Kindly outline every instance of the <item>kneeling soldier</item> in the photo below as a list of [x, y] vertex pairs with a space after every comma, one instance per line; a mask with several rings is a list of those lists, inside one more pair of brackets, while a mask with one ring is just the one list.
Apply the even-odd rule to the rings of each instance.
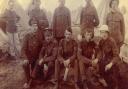
[[39, 54], [41, 50], [42, 44], [41, 40], [40, 42], [40, 37], [38, 36], [39, 32], [38, 31], [38, 27], [37, 23], [39, 23], [34, 19], [32, 20], [31, 20], [29, 24], [30, 24], [32, 28], [31, 30], [35, 30], [34, 31], [26, 35], [23, 43], [22, 52], [21, 52], [24, 59], [25, 59], [24, 62], [23, 67], [27, 78], [27, 82], [24, 84], [24, 88], [29, 88], [31, 83], [32, 78], [31, 75], [36, 63], [39, 58]]
[[[31, 77], [36, 78], [40, 78], [42, 76], [44, 80], [47, 80], [50, 76], [51, 78], [51, 76], [54, 72], [54, 68], [55, 60], [57, 56], [57, 49], [58, 45], [56, 44], [58, 44], [56, 40], [54, 38], [53, 40], [52, 30], [50, 29], [44, 29], [46, 30], [44, 36], [45, 34], [45, 42], [44, 40], [43, 44], [39, 57], [39, 61], [34, 69], [33, 74], [33, 76]], [[40, 72], [44, 71], [43, 72], [43, 73]]]
[[105, 79], [106, 83], [107, 83], [108, 89], [118, 89], [118, 69], [117, 65], [119, 58], [119, 53], [117, 45], [114, 39], [110, 37], [109, 32], [108, 26], [106, 25], [102, 25], [104, 26], [101, 26], [100, 30], [102, 38], [102, 39], [99, 43], [99, 49], [97, 57], [93, 62], [95, 64], [99, 63], [99, 72], [102, 78]]
[[95, 59], [96, 53], [96, 49], [97, 45], [96, 44], [93, 40], [94, 34], [93, 36], [93, 32], [89, 31], [86, 31], [86, 33], [84, 33], [84, 38], [82, 40], [79, 44], [78, 57], [79, 63], [80, 73], [82, 81], [83, 88], [86, 89], [87, 89], [87, 83], [86, 85], [87, 81], [94, 84], [94, 81], [92, 79], [92, 75], [91, 77], [89, 71], [92, 71], [89, 69], [93, 68], [91, 64], [93, 59]]
[[65, 38], [61, 40], [59, 46], [58, 50], [59, 54], [58, 52], [58, 57], [55, 63], [55, 74], [56, 84], [54, 88], [55, 89], [59, 89], [59, 81], [60, 83], [59, 79], [61, 71], [61, 69], [62, 71], [64, 67], [67, 71], [67, 73], [65, 72], [66, 75], [64, 75], [64, 82], [66, 79], [67, 74], [69, 71], [68, 70], [71, 66], [71, 64], [72, 66], [76, 58], [77, 52], [77, 44], [75, 40], [73, 39], [72, 38], [72, 32], [68, 30], [66, 30], [65, 33]]

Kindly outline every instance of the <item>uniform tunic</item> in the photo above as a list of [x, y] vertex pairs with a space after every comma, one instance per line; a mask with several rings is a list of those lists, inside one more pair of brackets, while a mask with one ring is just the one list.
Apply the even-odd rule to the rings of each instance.
[[110, 12], [107, 16], [106, 22], [109, 27], [110, 32], [111, 36], [112, 38], [113, 36], [113, 38], [116, 42], [118, 47], [121, 47], [122, 43], [123, 44], [125, 36], [125, 27], [123, 15], [119, 12], [117, 11], [115, 12]]
[[[101, 77], [103, 77], [106, 81], [108, 85], [108, 89], [115, 89], [113, 88], [117, 87], [118, 82], [117, 78], [118, 80], [118, 70], [119, 72], [117, 65], [117, 64], [119, 60], [119, 53], [116, 43], [114, 39], [109, 37], [109, 38], [105, 40], [101, 40], [99, 44], [99, 50], [100, 50], [98, 54], [99, 64], [99, 70]], [[110, 62], [114, 62], [112, 63], [114, 64], [110, 70], [106, 71], [105, 70], [106, 65], [110, 63]]]
[[89, 4], [87, 4], [87, 6], [83, 8], [81, 14], [80, 19], [80, 23], [82, 31], [82, 33], [83, 35], [85, 31], [90, 31], [94, 32], [94, 27], [98, 26], [99, 24], [99, 20], [97, 12], [95, 7]]
[[71, 28], [71, 18], [69, 9], [66, 7], [58, 7], [57, 9], [56, 7], [53, 18], [53, 24], [52, 22], [53, 27], [53, 31], [55, 38], [63, 38], [64, 36], [65, 31], [67, 28]]
[[39, 54], [41, 50], [42, 45], [42, 41], [44, 40], [40, 40], [40, 36], [38, 32], [39, 31], [32, 33], [26, 35], [25, 39], [24, 40], [22, 50], [22, 54], [24, 54], [24, 55], [29, 61], [33, 61], [38, 59], [39, 58]]

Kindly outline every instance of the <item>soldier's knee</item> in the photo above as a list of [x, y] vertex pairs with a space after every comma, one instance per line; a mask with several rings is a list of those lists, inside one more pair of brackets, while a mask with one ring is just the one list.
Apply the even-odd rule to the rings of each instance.
[[22, 65], [23, 68], [25, 68], [29, 66], [29, 63], [25, 62], [23, 62]]

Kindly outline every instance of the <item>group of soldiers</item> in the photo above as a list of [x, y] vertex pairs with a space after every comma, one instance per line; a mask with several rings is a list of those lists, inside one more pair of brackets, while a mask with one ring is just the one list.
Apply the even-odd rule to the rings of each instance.
[[[25, 36], [21, 50], [21, 56], [23, 60], [23, 66], [27, 80], [23, 87], [26, 89], [31, 87], [34, 80], [43, 81], [49, 80], [49, 78], [53, 78], [51, 82], [55, 84], [54, 89], [60, 89], [62, 77], [61, 78], [62, 70], [66, 69], [63, 75], [63, 80], [67, 82], [67, 76], [71, 68], [73, 69], [74, 81], [74, 85], [76, 89], [128, 89], [127, 82], [128, 77], [126, 80], [127, 75], [121, 76], [120, 70], [122, 70], [120, 67], [121, 63], [121, 59], [125, 59], [127, 62], [128, 57], [120, 55], [120, 49], [124, 43], [125, 31], [125, 27], [124, 20], [123, 16], [119, 10], [118, 11], [119, 0], [111, 0], [110, 5], [111, 10], [106, 19], [106, 24], [99, 27], [101, 35], [101, 40], [95, 43], [94, 28], [98, 27], [100, 22], [98, 17], [97, 12], [91, 0], [86, 0], [86, 6], [82, 10], [80, 17], [81, 34], [82, 38], [80, 41], [76, 41], [72, 36], [71, 19], [71, 14], [69, 9], [65, 5], [65, 0], [59, 0], [59, 6], [55, 10], [52, 23], [52, 28], [49, 28], [49, 23], [46, 14], [44, 10], [40, 8], [41, 2], [40, 0], [33, 0], [34, 7], [28, 14], [30, 17], [29, 24], [31, 28], [32, 32], [31, 32]], [[13, 43], [15, 43], [16, 28], [16, 24], [20, 19], [18, 15], [12, 10], [14, 2], [10, 0], [9, 4], [9, 8], [3, 16], [4, 19], [7, 20], [7, 32], [12, 38]], [[123, 71], [124, 74], [128, 71]], [[126, 61], [126, 67], [128, 65]], [[50, 77], [54, 75], [54, 78]], [[124, 44], [127, 45], [127, 43]]]

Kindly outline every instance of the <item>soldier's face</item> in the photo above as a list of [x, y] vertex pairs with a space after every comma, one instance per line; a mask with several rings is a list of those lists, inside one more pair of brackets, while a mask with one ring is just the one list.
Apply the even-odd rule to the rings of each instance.
[[102, 39], [106, 40], [108, 38], [109, 34], [107, 31], [102, 31], [100, 32], [101, 34]]
[[32, 28], [33, 28], [35, 32], [38, 28], [37, 24], [32, 24]]
[[70, 40], [72, 36], [72, 33], [68, 31], [65, 31], [65, 38], [68, 40]]
[[11, 11], [14, 7], [14, 2], [9, 2], [8, 6], [9, 4], [9, 9], [11, 9]]
[[45, 38], [46, 41], [49, 42], [52, 40], [53, 36], [51, 35], [46, 35]]
[[92, 39], [93, 33], [91, 32], [86, 32], [85, 34], [85, 38], [88, 42], [89, 41]]
[[111, 5], [111, 8], [114, 9], [118, 8], [118, 1], [114, 0]]
[[60, 6], [64, 6], [65, 4], [65, 0], [59, 0]]

